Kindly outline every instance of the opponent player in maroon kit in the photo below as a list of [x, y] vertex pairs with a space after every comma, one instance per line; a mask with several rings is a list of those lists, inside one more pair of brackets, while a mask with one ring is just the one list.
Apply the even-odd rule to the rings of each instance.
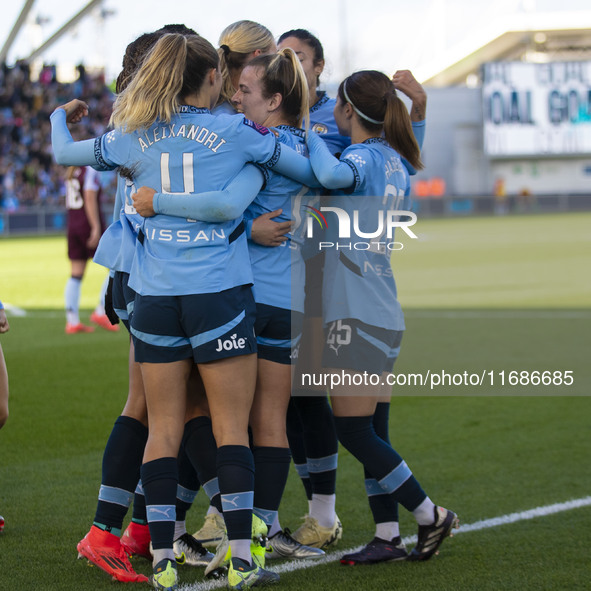
[[[89, 167], [70, 167], [67, 175], [66, 192], [68, 256], [71, 262], [71, 276], [67, 281], [64, 294], [66, 311], [66, 334], [94, 332], [94, 328], [81, 323], [79, 316], [79, 310], [81, 283], [85, 272], [87, 261], [93, 257], [100, 238], [106, 227], [100, 211], [101, 188], [97, 172]], [[107, 283], [106, 280], [101, 291], [100, 301], [90, 317], [90, 321], [110, 331], [119, 331], [119, 325], [112, 325], [105, 314], [104, 305], [104, 296]]]

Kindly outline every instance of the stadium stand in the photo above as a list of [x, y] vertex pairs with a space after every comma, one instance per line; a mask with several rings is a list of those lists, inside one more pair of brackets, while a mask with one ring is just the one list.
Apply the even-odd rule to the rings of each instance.
[[0, 69], [0, 210], [15, 211], [32, 206], [63, 204], [65, 168], [54, 163], [51, 150], [49, 116], [55, 107], [74, 97], [82, 97], [89, 105], [90, 116], [77, 130], [77, 140], [100, 135], [107, 125], [114, 96], [101, 75], [89, 75], [83, 66], [77, 66], [78, 78], [72, 83], [64, 84], [57, 81], [55, 66], [49, 65], [44, 66], [37, 81], [32, 81], [30, 67], [26, 62], [20, 62], [11, 67], [3, 63]]

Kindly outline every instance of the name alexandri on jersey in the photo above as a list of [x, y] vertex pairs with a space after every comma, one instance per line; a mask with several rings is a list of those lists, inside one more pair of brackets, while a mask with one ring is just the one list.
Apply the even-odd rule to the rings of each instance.
[[[156, 126], [138, 135], [137, 140], [141, 149], [142, 153], [149, 148], [163, 140], [182, 137], [190, 141], [194, 141], [216, 153], [222, 145], [227, 143], [226, 139], [220, 137], [216, 132], [212, 131], [206, 127], [193, 124], [172, 124]], [[266, 135], [271, 132], [269, 129], [245, 118], [243, 118], [243, 124], [255, 130], [261, 135]], [[106, 144], [110, 143], [116, 139], [116, 131], [114, 130], [106, 134]]]
[[[152, 146], [163, 140], [182, 137], [190, 141], [194, 141], [216, 153], [221, 146], [227, 142], [224, 138], [220, 138], [218, 134], [205, 127], [193, 124], [171, 124], [154, 127], [137, 136], [137, 140], [141, 149], [142, 153]], [[109, 135], [116, 133], [111, 131], [107, 137], [107, 142], [110, 141]]]

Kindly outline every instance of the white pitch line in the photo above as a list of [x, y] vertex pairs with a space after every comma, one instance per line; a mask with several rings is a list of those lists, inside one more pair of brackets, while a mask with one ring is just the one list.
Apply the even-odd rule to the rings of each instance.
[[10, 313], [10, 315], [18, 317], [23, 317], [27, 315], [27, 311], [23, 309], [8, 303], [4, 302], [4, 306], [6, 310]]
[[478, 521], [472, 524], [462, 525], [460, 530], [456, 533], [464, 532], [477, 531], [484, 529], [545, 516], [573, 509], [589, 506], [591, 505], [591, 496], [565, 502], [539, 507], [521, 512], [518, 512], [494, 518]]
[[[454, 535], [467, 532], [476, 531], [550, 515], [569, 510], [591, 506], [591, 495], [579, 499], [538, 507], [532, 509], [483, 520], [470, 524], [461, 524], [460, 529], [454, 531]], [[360, 550], [363, 546], [331, 553], [320, 559], [295, 561], [287, 562], [271, 569], [280, 574], [337, 562], [342, 555]], [[226, 587], [226, 578], [219, 580], [206, 581], [202, 583], [181, 585], [180, 591], [207, 591]], [[416, 543], [417, 536], [409, 536], [402, 539], [403, 543], [407, 545]]]

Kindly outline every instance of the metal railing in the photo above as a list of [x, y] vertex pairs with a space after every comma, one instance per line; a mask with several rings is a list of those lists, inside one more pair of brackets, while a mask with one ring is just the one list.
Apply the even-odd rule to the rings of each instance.
[[[0, 237], [14, 236], [37, 235], [65, 234], [67, 217], [65, 207], [61, 206], [34, 206], [12, 211], [8, 211], [0, 209]], [[114, 207], [110, 204], [104, 204], [102, 208], [103, 215], [106, 222], [110, 223]]]
[[[539, 195], [517, 196], [513, 195], [500, 199], [490, 195], [470, 196], [414, 197], [413, 202], [413, 210], [422, 217], [451, 217], [475, 215], [505, 215], [525, 213], [544, 213], [591, 210], [591, 195], [577, 195], [561, 194], [559, 195]], [[43, 207], [31, 207], [9, 212], [0, 209], [0, 237], [34, 235], [64, 234], [66, 230], [66, 211], [64, 207], [56, 206], [45, 206]], [[106, 204], [102, 207], [105, 220], [109, 223], [112, 218], [112, 205]]]

